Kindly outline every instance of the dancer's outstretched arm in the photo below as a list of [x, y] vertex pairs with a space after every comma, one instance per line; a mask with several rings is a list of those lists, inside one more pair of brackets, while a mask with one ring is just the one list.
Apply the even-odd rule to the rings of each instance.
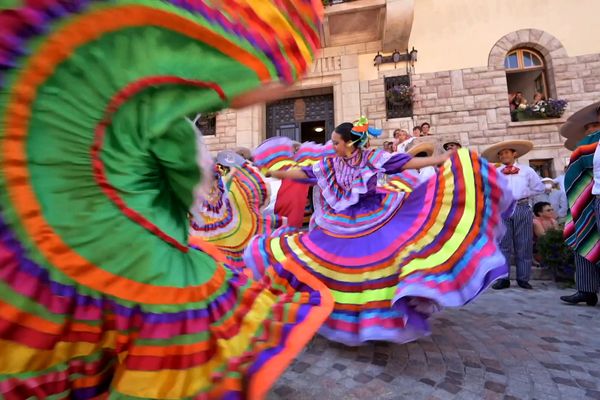
[[413, 158], [405, 164], [404, 163], [403, 169], [420, 169], [429, 166], [437, 166], [442, 164], [448, 159], [449, 159], [453, 152], [447, 152], [440, 155], [428, 157], [415, 157]]
[[273, 177], [277, 179], [286, 179], [301, 180], [305, 180], [309, 178], [302, 169], [291, 169], [284, 171], [267, 171], [265, 175], [268, 177]]

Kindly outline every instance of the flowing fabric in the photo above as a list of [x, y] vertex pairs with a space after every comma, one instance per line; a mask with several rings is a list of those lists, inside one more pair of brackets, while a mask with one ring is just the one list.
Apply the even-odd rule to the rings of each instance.
[[214, 194], [212, 198], [198, 197], [191, 211], [192, 218], [190, 231], [191, 241], [196, 237], [214, 245], [225, 254], [228, 266], [242, 272], [244, 269], [243, 252], [253, 236], [272, 233], [283, 224], [283, 219], [272, 212], [267, 212], [262, 209], [268, 204], [270, 197], [269, 187], [257, 169], [247, 162], [239, 167], [232, 167], [228, 173], [224, 176], [219, 175]]
[[206, 177], [194, 127], [184, 116], [224, 109], [233, 98], [270, 82], [293, 82], [311, 63], [318, 38], [321, 3], [316, 1], [147, 1], [28, 0], [18, 9], [1, 8], [0, 17], [0, 399], [152, 399], [261, 398], [329, 314], [332, 300], [323, 284], [290, 262], [271, 266], [259, 282], [252, 282], [188, 244], [188, 213], [196, 188]]
[[[279, 236], [264, 236], [255, 238], [243, 256], [256, 277], [263, 276], [266, 266], [277, 261], [292, 260], [318, 278], [331, 289], [335, 303], [333, 312], [319, 332], [328, 338], [349, 345], [358, 345], [370, 340], [382, 340], [403, 343], [429, 333], [427, 318], [441, 306], [461, 306], [472, 300], [494, 281], [508, 274], [508, 266], [498, 246], [504, 231], [500, 214], [509, 210], [514, 200], [505, 188], [505, 178], [498, 173], [494, 166], [465, 148], [455, 154], [426, 183], [420, 184], [415, 174], [402, 170], [410, 155], [385, 156], [376, 151], [363, 150], [363, 160], [351, 174], [354, 185], [348, 190], [335, 176], [336, 161], [328, 158], [304, 170], [322, 194], [311, 231]], [[387, 183], [377, 186], [377, 173], [392, 174]], [[344, 201], [346, 208], [340, 210], [335, 206]]]
[[592, 190], [594, 184], [593, 169], [593, 158], [600, 139], [600, 131], [589, 135], [580, 142], [575, 150], [571, 155], [570, 163], [565, 176], [565, 185], [569, 207], [564, 233], [567, 245], [586, 259], [595, 264], [600, 263], [600, 233], [596, 227], [596, 215]]

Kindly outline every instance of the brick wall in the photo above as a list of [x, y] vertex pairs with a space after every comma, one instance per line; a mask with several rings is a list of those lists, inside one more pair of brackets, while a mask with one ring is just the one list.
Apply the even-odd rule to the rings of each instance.
[[[362, 114], [367, 116], [375, 127], [384, 129], [384, 136], [371, 142], [375, 146], [392, 137], [393, 129], [402, 128], [411, 132], [414, 125], [429, 121], [440, 144], [449, 139], [458, 140], [464, 145], [480, 150], [497, 141], [514, 138], [532, 140], [536, 147], [523, 161], [533, 158], [555, 159], [555, 171], [562, 170], [562, 162], [570, 153], [562, 147], [563, 140], [557, 131], [570, 114], [591, 103], [600, 100], [600, 54], [569, 57], [559, 40], [544, 32], [533, 29], [526, 29], [511, 33], [501, 38], [491, 50], [487, 66], [457, 70], [411, 75], [415, 89], [414, 118], [386, 119], [384, 76], [407, 73], [403, 65], [394, 70], [380, 71], [378, 79], [360, 81], [358, 57], [362, 54], [376, 51], [381, 47], [379, 42], [325, 48], [305, 80], [298, 84], [298, 90], [332, 87], [334, 95], [335, 123], [349, 121]], [[508, 101], [506, 74], [503, 65], [504, 58], [510, 50], [519, 47], [534, 48], [542, 54], [547, 64], [548, 87], [552, 96], [570, 101], [564, 118], [511, 123]], [[252, 148], [264, 140], [265, 106], [261, 105], [237, 112], [227, 110], [219, 114], [217, 121], [217, 137], [207, 138], [210, 150], [217, 151], [240, 144]]]

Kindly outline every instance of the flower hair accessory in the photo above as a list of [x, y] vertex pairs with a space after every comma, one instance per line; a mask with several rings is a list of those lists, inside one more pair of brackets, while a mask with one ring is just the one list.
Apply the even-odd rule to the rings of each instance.
[[380, 136], [383, 130], [370, 127], [368, 120], [365, 116], [361, 116], [358, 120], [353, 123], [352, 134], [360, 138], [351, 143], [357, 144], [359, 147], [363, 147], [367, 143], [369, 135], [376, 137]]

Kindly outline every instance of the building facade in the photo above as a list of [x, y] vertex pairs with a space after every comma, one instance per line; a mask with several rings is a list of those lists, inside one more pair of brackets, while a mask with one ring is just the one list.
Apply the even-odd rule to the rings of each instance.
[[[322, 35], [323, 49], [307, 77], [295, 87], [289, 98], [240, 110], [227, 110], [218, 114], [212, 122], [212, 136], [206, 136], [210, 149], [216, 151], [237, 146], [255, 147], [268, 136], [283, 135], [302, 141], [325, 141], [336, 124], [365, 115], [378, 127], [384, 129], [384, 137], [372, 143], [379, 146], [397, 127], [412, 131], [412, 127], [428, 121], [437, 141], [458, 140], [465, 146], [480, 150], [495, 142], [506, 139], [526, 139], [534, 141], [535, 149], [519, 161], [529, 162], [543, 175], [559, 175], [570, 156], [558, 131], [565, 119], [573, 112], [600, 99], [600, 43], [594, 40], [600, 32], [600, 26], [595, 20], [600, 13], [600, 3], [596, 0], [580, 0], [571, 5], [559, 0], [547, 0], [542, 4], [533, 2], [511, 3], [495, 0], [474, 2], [467, 0], [362, 0], [338, 2], [328, 5]], [[528, 118], [510, 112], [508, 95], [520, 91], [532, 105], [534, 93], [540, 92], [544, 97], [569, 101], [562, 117]], [[408, 106], [393, 94], [403, 84], [413, 88], [412, 105]], [[383, 63], [376, 65], [378, 53]]]

